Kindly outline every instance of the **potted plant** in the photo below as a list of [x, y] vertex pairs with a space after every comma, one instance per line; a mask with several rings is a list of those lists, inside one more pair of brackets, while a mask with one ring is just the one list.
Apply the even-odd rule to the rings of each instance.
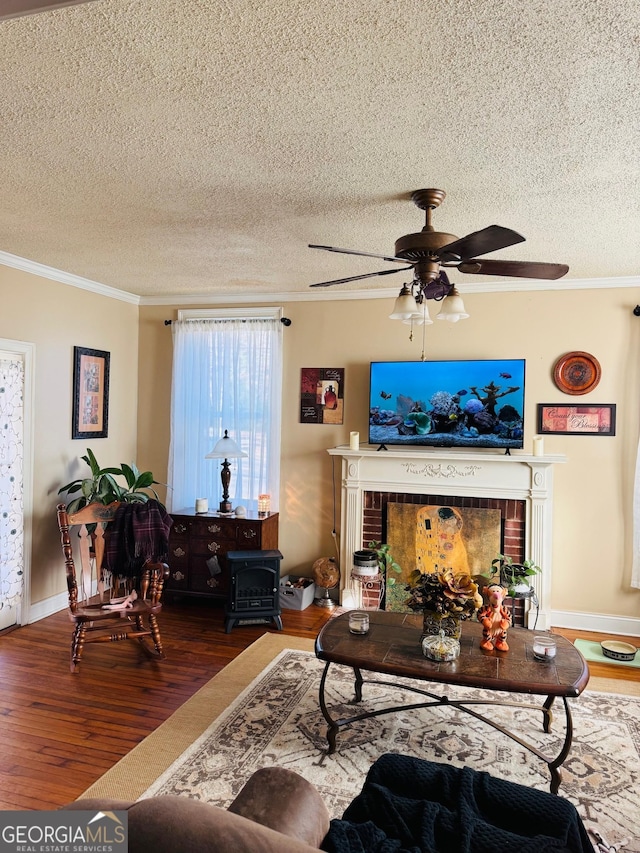
[[[107, 505], [115, 501], [124, 502], [145, 502], [154, 497], [160, 503], [159, 498], [152, 486], [159, 483], [150, 471], [141, 472], [133, 462], [128, 465], [122, 462], [120, 467], [102, 468], [100, 467], [93, 452], [88, 447], [86, 455], [80, 457], [90, 467], [90, 476], [74, 480], [59, 489], [58, 494], [65, 493], [69, 496], [81, 492], [79, 496], [69, 501], [67, 505], [67, 512], [71, 514], [91, 503], [96, 502]], [[116, 477], [124, 477], [125, 485], [117, 482]]]
[[492, 579], [499, 578], [499, 583], [508, 588], [508, 594], [513, 597], [530, 595], [532, 590], [528, 579], [543, 570], [531, 560], [525, 560], [521, 562], [514, 562], [511, 557], [500, 554], [492, 562]]
[[400, 564], [396, 563], [390, 552], [390, 549], [388, 544], [374, 540], [369, 542], [369, 548], [375, 553], [377, 560], [379, 573], [385, 577], [385, 581], [387, 585], [395, 585], [396, 578], [390, 576], [390, 571], [394, 571], [399, 574], [402, 570]]

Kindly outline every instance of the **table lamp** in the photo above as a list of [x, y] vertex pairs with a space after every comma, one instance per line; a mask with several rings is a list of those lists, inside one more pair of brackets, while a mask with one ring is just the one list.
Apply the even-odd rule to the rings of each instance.
[[212, 451], [207, 454], [205, 458], [220, 458], [224, 460], [221, 467], [222, 497], [219, 507], [219, 513], [232, 513], [232, 505], [229, 499], [229, 487], [231, 474], [228, 459], [246, 457], [249, 455], [242, 450], [235, 441], [228, 436], [228, 431], [225, 430], [224, 435], [216, 444]]

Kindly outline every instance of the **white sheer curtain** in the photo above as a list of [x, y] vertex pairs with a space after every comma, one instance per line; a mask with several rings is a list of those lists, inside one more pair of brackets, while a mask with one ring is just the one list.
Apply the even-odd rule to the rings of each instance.
[[271, 511], [277, 511], [279, 490], [282, 354], [282, 325], [279, 319], [209, 319], [173, 321], [172, 328], [174, 349], [172, 389], [168, 508], [175, 511], [194, 507], [196, 498], [208, 498], [210, 509], [216, 509], [222, 497], [220, 472], [222, 460], [205, 458], [226, 430], [248, 456], [231, 460], [230, 499], [234, 506], [241, 505], [256, 510], [258, 494], [271, 494]]

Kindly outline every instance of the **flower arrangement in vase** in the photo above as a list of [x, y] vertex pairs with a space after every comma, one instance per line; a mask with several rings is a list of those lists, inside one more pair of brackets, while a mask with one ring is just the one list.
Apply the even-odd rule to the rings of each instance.
[[418, 569], [413, 571], [405, 588], [410, 594], [405, 603], [411, 610], [423, 612], [423, 637], [444, 631], [445, 635], [459, 638], [461, 633], [460, 621], [474, 616], [484, 603], [477, 584], [468, 573], [455, 573], [451, 567], [434, 573], [423, 573]]

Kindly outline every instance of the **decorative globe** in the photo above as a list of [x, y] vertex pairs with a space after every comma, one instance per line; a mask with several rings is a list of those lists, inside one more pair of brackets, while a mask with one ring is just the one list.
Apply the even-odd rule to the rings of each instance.
[[317, 585], [326, 589], [332, 589], [339, 583], [340, 573], [338, 567], [334, 558], [328, 557], [323, 557], [316, 560], [312, 566], [312, 573], [314, 580]]

